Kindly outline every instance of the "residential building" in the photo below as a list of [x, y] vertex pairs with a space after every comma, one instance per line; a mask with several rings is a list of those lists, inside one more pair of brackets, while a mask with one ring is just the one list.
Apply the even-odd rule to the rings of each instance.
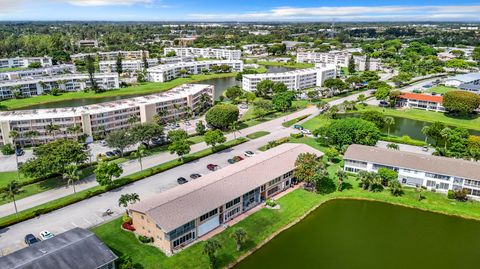
[[[25, 78], [18, 80], [10, 80], [0, 81], [0, 99], [10, 99], [17, 96], [24, 97], [28, 97], [40, 95], [53, 89], [57, 88], [61, 90], [70, 92], [75, 91], [81, 91], [88, 88], [91, 88], [91, 83], [87, 74], [73, 73], [75, 74], [69, 74], [29, 78]], [[94, 74], [95, 81], [98, 87], [105, 90], [110, 89], [119, 88], [119, 81], [118, 74], [114, 73], [102, 73], [98, 74]]]
[[241, 51], [239, 50], [222, 49], [206, 48], [182, 47], [170, 47], [164, 49], [164, 55], [166, 55], [170, 52], [175, 52], [176, 56], [184, 57], [188, 56], [198, 58], [224, 59], [227, 60], [240, 60], [241, 56]]
[[242, 76], [242, 88], [247, 91], [255, 91], [258, 83], [264, 80], [270, 80], [276, 83], [283, 83], [287, 86], [289, 90], [300, 90], [319, 86], [323, 86], [323, 82], [327, 79], [336, 77], [336, 67], [332, 65], [318, 65], [314, 68], [302, 69], [280, 73], [247, 74]]
[[350, 172], [356, 173], [363, 170], [364, 171], [375, 172], [382, 167], [394, 170], [398, 173], [398, 180], [405, 185], [415, 187], [426, 187], [427, 189], [442, 192], [446, 192], [450, 190], [467, 189], [470, 198], [480, 199], [480, 162], [469, 161], [460, 159], [449, 158], [395, 150], [354, 144], [349, 146], [344, 156], [344, 170]]
[[381, 59], [375, 58], [368, 58], [365, 56], [354, 56], [354, 60], [357, 72], [358, 71], [380, 71], [384, 68], [383, 67], [381, 63]]
[[223, 224], [258, 205], [292, 185], [293, 174], [296, 159], [300, 153], [313, 153], [320, 157], [323, 153], [304, 144], [295, 144], [285, 143], [255, 156], [203, 176], [201, 180], [195, 180], [160, 193], [153, 198], [144, 200], [134, 204], [129, 207], [136, 233], [144, 236], [153, 237], [155, 246], [168, 254], [172, 254]]
[[399, 98], [397, 102], [397, 106], [408, 108], [413, 108], [426, 110], [430, 110], [438, 112], [444, 112], [446, 111], [442, 104], [443, 104], [443, 97], [439, 95], [432, 95], [412, 93], [403, 93]]
[[27, 68], [33, 63], [40, 63], [42, 67], [45, 67], [52, 66], [52, 57], [48, 57], [44, 56], [46, 57], [26, 57], [6, 58], [0, 59], [0, 68]]
[[[144, 69], [144, 62], [141, 58], [136, 60], [123, 60], [121, 61], [122, 67], [122, 71], [125, 72], [132, 72], [139, 71]], [[100, 61], [99, 64], [99, 69], [101, 73], [117, 72], [117, 61], [115, 60], [108, 60], [106, 61]], [[147, 59], [146, 59], [148, 66], [149, 67], [153, 67], [158, 65], [159, 63], [158, 59], [154, 58], [149, 58]]]
[[445, 79], [444, 84], [448, 87], [453, 87], [458, 88], [462, 90], [473, 92], [479, 94], [480, 94], [480, 73], [470, 73], [468, 74], [464, 74]]
[[223, 65], [229, 66], [231, 72], [239, 72], [243, 70], [243, 62], [240, 60], [215, 60], [211, 61], [205, 61], [183, 62], [175, 63], [171, 64], [159, 65], [155, 67], [147, 69], [148, 76], [148, 80], [154, 82], [163, 82], [171, 80], [180, 77], [182, 74], [181, 70], [186, 70], [187, 74], [200, 74], [205, 70], [210, 72], [213, 66], [219, 67]]
[[71, 74], [76, 72], [75, 66], [71, 64], [65, 64], [63, 65], [56, 65], [47, 67], [26, 69], [10, 71], [0, 72], [0, 80], [17, 80], [27, 78], [35, 78], [39, 77], [52, 76], [66, 74]]
[[[190, 112], [195, 113], [213, 103], [214, 86], [199, 84], [186, 84], [165, 92], [116, 101], [84, 106], [64, 108], [10, 111], [0, 112], [0, 144], [12, 144], [12, 140], [9, 134], [13, 130], [18, 131], [19, 137], [14, 141], [21, 145], [36, 145], [62, 138], [73, 138], [83, 134], [94, 139], [101, 138], [110, 132], [129, 128], [132, 124], [128, 119], [137, 118], [140, 123], [153, 122], [154, 116], [158, 114], [166, 122], [183, 118]], [[48, 132], [46, 126], [51, 124], [57, 125], [60, 129], [54, 134]], [[79, 134], [73, 134], [68, 131], [71, 126], [80, 126], [82, 130]], [[38, 131], [38, 136], [31, 138], [28, 134], [32, 131]]]
[[160, 62], [163, 64], [169, 64], [183, 62], [190, 62], [194, 61], [194, 57], [190, 56], [175, 56], [173, 57], [165, 57], [160, 59]]
[[149, 58], [149, 51], [140, 50], [138, 51], [114, 51], [104, 52], [88, 53], [84, 53], [74, 54], [70, 56], [73, 62], [74, 61], [80, 60], [84, 61], [87, 57], [88, 56], [92, 57], [96, 60], [97, 56], [99, 61], [104, 61], [117, 60], [118, 55], [121, 55], [121, 58], [125, 60], [140, 60], [144, 58]]
[[84, 47], [97, 48], [98, 46], [98, 41], [96, 40], [89, 39], [85, 40], [80, 40], [76, 42], [77, 47], [81, 48]]
[[325, 64], [334, 65], [338, 67], [348, 67], [348, 63], [351, 56], [351, 54], [349, 53], [339, 51], [323, 52], [299, 51], [297, 53], [297, 62], [302, 63], [308, 62], [311, 63], [321, 63]]
[[41, 241], [32, 245], [2, 257], [0, 257], [0, 268], [11, 269], [50, 269], [57, 268], [80, 269], [115, 269], [115, 262], [118, 258], [95, 234], [88, 230], [77, 227], [48, 239]]

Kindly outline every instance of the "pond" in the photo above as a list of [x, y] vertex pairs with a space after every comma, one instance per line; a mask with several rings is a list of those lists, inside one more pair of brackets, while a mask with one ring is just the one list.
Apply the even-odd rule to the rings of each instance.
[[[432, 125], [430, 124], [432, 123], [423, 121], [405, 118], [397, 117], [393, 117], [396, 123], [390, 127], [390, 135], [401, 136], [407, 135], [414, 139], [423, 141], [425, 138], [424, 134], [421, 131], [424, 126]], [[340, 114], [337, 116], [338, 118], [347, 117], [360, 117], [360, 113], [350, 113], [348, 114]], [[480, 131], [474, 130], [467, 130], [473, 135], [480, 135]], [[382, 131], [386, 134], [388, 131], [388, 127], [384, 127]], [[433, 140], [428, 142], [433, 143]]]
[[[82, 106], [106, 102], [116, 101], [129, 98], [146, 95], [144, 94], [136, 95], [112, 96], [108, 97], [96, 98], [91, 98], [61, 101], [42, 104], [34, 105], [23, 108], [23, 110], [30, 109], [37, 109], [58, 108], [69, 107]], [[216, 100], [220, 99], [219, 98], [227, 88], [234, 86], [241, 86], [241, 81], [236, 81], [234, 77], [226, 77], [222, 78], [217, 78], [201, 81], [195, 84], [209, 84], [215, 86], [215, 91], [214, 95]], [[268, 73], [272, 73], [285, 72], [293, 69], [290, 68], [279, 66], [265, 66]]]
[[322, 205], [303, 220], [289, 229], [281, 233], [257, 251], [238, 264], [234, 269], [277, 268], [368, 269], [441, 268], [479, 268], [480, 238], [480, 222], [377, 202], [350, 200], [334, 200]]

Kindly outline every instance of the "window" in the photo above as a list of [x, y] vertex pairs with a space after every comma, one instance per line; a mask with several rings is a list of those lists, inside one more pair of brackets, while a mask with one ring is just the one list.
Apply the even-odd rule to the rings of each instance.
[[279, 186], [276, 186], [271, 189], [267, 191], [267, 195], [269, 196], [277, 192], [278, 192], [279, 188]]
[[240, 197], [237, 198], [231, 201], [226, 204], [226, 209], [227, 209], [239, 203], [240, 201]]
[[224, 218], [226, 222], [228, 220], [233, 216], [239, 213], [240, 211], [240, 207], [238, 207], [236, 208], [231, 210], [226, 213]]
[[429, 173], [425, 173], [425, 176], [428, 177], [437, 179], [448, 180], [451, 178], [448, 176], [437, 174]]
[[447, 190], [449, 188], [449, 184], [447, 183], [440, 183], [439, 185], [439, 189], [442, 189]]
[[282, 178], [280, 177], [278, 177], [272, 180], [268, 183], [268, 186], [272, 186], [272, 185], [276, 184], [282, 180]]
[[427, 180], [426, 186], [429, 187], [435, 187], [436, 183], [435, 181]]
[[200, 221], [203, 221], [217, 214], [218, 213], [218, 209], [215, 209], [205, 214], [200, 217]]
[[195, 232], [191, 232], [179, 238], [174, 241], [173, 242], [173, 247], [175, 248], [184, 243], [191, 240], [195, 239]]

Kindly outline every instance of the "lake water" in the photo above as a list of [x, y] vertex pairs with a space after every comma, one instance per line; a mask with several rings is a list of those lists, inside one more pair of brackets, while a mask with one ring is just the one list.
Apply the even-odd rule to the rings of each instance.
[[335, 200], [326, 203], [313, 212], [298, 224], [283, 232], [236, 266], [235, 269], [274, 268], [272, 269], [289, 268], [354, 269], [427, 269], [474, 268], [479, 268], [480, 240], [480, 222], [376, 202], [349, 200]]
[[[146, 95], [142, 94], [140, 95], [134, 95], [116, 96], [97, 98], [78, 99], [74, 100], [68, 100], [43, 104], [34, 105], [23, 108], [23, 110], [30, 109], [39, 109], [56, 108], [69, 107], [82, 106], [106, 102], [116, 101], [129, 98]], [[227, 77], [223, 78], [218, 78], [201, 81], [195, 84], [209, 84], [215, 86], [215, 91], [214, 95], [216, 100], [220, 99], [219, 98], [227, 88], [237, 85], [237, 86], [241, 86], [241, 81], [236, 81], [234, 77]], [[268, 73], [272, 73], [285, 72], [293, 69], [279, 66], [266, 66]]]

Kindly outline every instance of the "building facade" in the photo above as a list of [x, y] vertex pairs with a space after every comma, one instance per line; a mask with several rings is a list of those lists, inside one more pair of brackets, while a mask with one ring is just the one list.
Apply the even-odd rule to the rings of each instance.
[[[352, 56], [351, 52], [343, 51], [317, 52], [306, 51], [297, 51], [297, 62], [302, 63], [306, 62], [311, 63], [319, 63], [331, 65], [334, 65], [341, 68], [342, 67], [346, 68]], [[364, 71], [368, 70], [373, 71], [378, 71], [382, 70], [381, 60], [376, 58], [369, 58], [368, 61], [366, 56], [353, 56], [355, 67], [357, 71]]]
[[144, 58], [149, 58], [149, 52], [144, 50], [140, 50], [138, 51], [114, 51], [106, 52], [88, 53], [84, 53], [74, 54], [70, 56], [72, 61], [76, 61], [81, 60], [83, 61], [89, 56], [99, 60], [100, 61], [104, 61], [117, 60], [117, 58], [120, 54], [122, 59], [127, 60], [140, 60]]
[[461, 90], [469, 91], [478, 94], [480, 94], [480, 73], [471, 73], [467, 74], [464, 74], [445, 79], [444, 84], [448, 87], [453, 87], [457, 88]]
[[168, 254], [174, 253], [211, 231], [241, 214], [253, 208], [292, 185], [293, 172], [295, 168], [295, 161], [300, 153], [313, 153], [320, 157], [323, 153], [303, 144], [294, 144], [286, 143], [255, 156], [203, 176], [201, 180], [193, 181], [187, 183], [160, 193], [151, 199], [144, 200], [129, 207], [136, 233], [153, 238], [155, 246]]
[[60, 75], [76, 73], [76, 69], [74, 65], [70, 64], [65, 64], [63, 65], [56, 65], [48, 67], [30, 69], [0, 72], [0, 80], [17, 80], [27, 78], [36, 78], [40, 77]]
[[331, 65], [322, 66], [318, 64], [316, 68], [302, 69], [280, 73], [249, 74], [242, 75], [242, 89], [248, 91], [256, 91], [257, 84], [264, 80], [270, 80], [276, 83], [283, 83], [287, 86], [289, 90], [300, 90], [315, 87], [323, 86], [323, 82], [327, 79], [334, 78], [336, 77], [336, 66]]
[[[87, 74], [82, 74], [77, 73], [73, 74], [69, 74], [32, 78], [26, 78], [18, 80], [12, 80], [0, 81], [0, 99], [9, 99], [17, 97], [28, 97], [40, 95], [53, 89], [57, 88], [63, 91], [71, 92], [76, 91], [80, 91], [91, 88], [91, 83]], [[118, 74], [114, 73], [100, 73], [93, 76], [98, 87], [105, 90], [119, 88], [119, 81]]]
[[203, 61], [183, 62], [175, 63], [171, 64], [159, 65], [155, 67], [147, 69], [148, 76], [148, 80], [152, 82], [163, 82], [171, 80], [182, 76], [182, 71], [180, 70], [185, 70], [186, 74], [199, 74], [206, 70], [206, 71], [210, 72], [213, 66], [219, 67], [225, 65], [229, 67], [231, 72], [241, 72], [243, 69], [243, 62], [240, 60], [217, 60], [215, 61]]
[[415, 187], [426, 187], [427, 189], [442, 192], [446, 192], [450, 190], [467, 189], [469, 197], [476, 199], [480, 199], [480, 163], [478, 162], [428, 155], [401, 151], [361, 145], [350, 145], [344, 156], [344, 171], [356, 173], [362, 171], [376, 172], [382, 167], [394, 170], [398, 173], [398, 181], [405, 185]]
[[0, 68], [28, 68], [30, 64], [35, 63], [40, 63], [42, 67], [45, 67], [52, 66], [52, 57], [48, 57], [44, 56], [46, 57], [25, 57], [19, 58], [21, 57], [13, 58], [6, 58], [0, 59]]
[[[143, 59], [139, 59], [137, 60], [122, 60], [122, 71], [125, 72], [134, 72], [143, 70], [145, 68]], [[109, 60], [107, 61], [100, 61], [99, 64], [99, 69], [101, 73], [117, 72], [117, 61], [115, 60]], [[159, 64], [158, 59], [154, 58], [145, 59], [147, 60], [148, 67], [153, 67], [158, 65]]]
[[443, 105], [443, 97], [436, 95], [437, 96], [423, 94], [409, 93], [405, 93], [398, 97], [397, 105], [401, 107], [427, 110], [439, 112], [444, 112], [446, 111]]
[[175, 52], [176, 56], [185, 57], [192, 57], [199, 58], [197, 57], [206, 58], [216, 59], [235, 60], [240, 60], [241, 56], [241, 51], [239, 50], [224, 49], [204, 48], [182, 47], [170, 47], [164, 49], [164, 54], [165, 56], [172, 51]]
[[[213, 103], [213, 95], [214, 89], [212, 85], [192, 84], [186, 84], [168, 91], [156, 94], [121, 100], [117, 101], [79, 107], [10, 111], [0, 112], [0, 144], [12, 144], [13, 142], [9, 134], [13, 130], [17, 131], [19, 136], [14, 142], [21, 145], [36, 145], [62, 138], [72, 139], [80, 135], [84, 134], [95, 139], [103, 137], [110, 132], [129, 128], [132, 124], [130, 119], [135, 118], [141, 123], [153, 122], [154, 116], [159, 115], [164, 122], [184, 118], [189, 111], [195, 112], [204, 107]], [[51, 124], [58, 126], [59, 130], [54, 133], [49, 133], [46, 126]], [[80, 126], [82, 131], [76, 134], [68, 132], [71, 126]], [[30, 131], [35, 131], [39, 134], [34, 137], [29, 136]]]

